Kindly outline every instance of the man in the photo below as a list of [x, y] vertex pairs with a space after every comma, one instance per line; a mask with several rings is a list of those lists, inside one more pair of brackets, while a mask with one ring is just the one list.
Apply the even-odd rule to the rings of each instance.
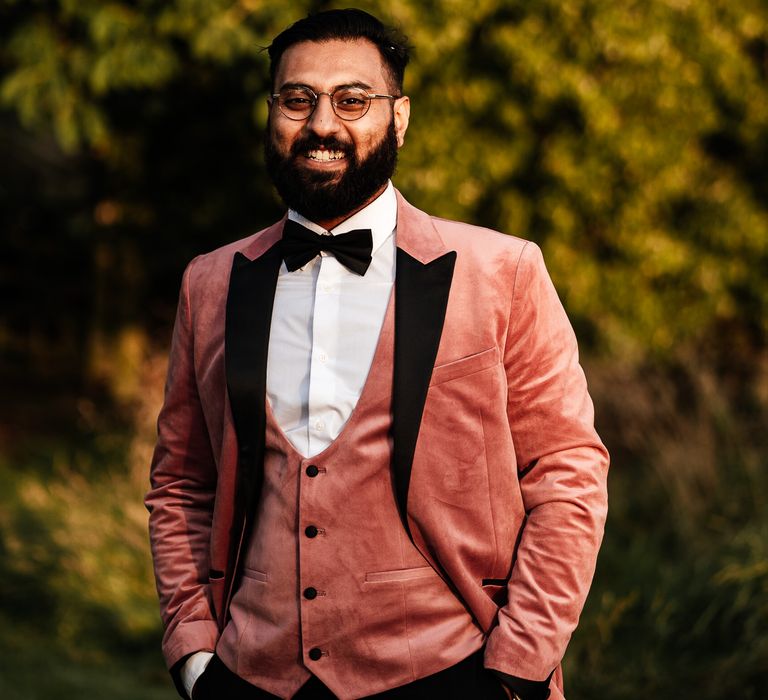
[[147, 502], [158, 588], [165, 625], [164, 652], [180, 693], [201, 700], [208, 698], [523, 698], [563, 698], [559, 665], [591, 582], [606, 513], [607, 454], [598, 437], [573, 334], [534, 244], [493, 232], [430, 217], [408, 204], [389, 182], [408, 126], [410, 103], [401, 91], [408, 50], [393, 32], [365, 12], [339, 9], [304, 18], [278, 36], [269, 49], [273, 84], [265, 151], [271, 177], [290, 210], [286, 218], [255, 235], [193, 260], [184, 275]]

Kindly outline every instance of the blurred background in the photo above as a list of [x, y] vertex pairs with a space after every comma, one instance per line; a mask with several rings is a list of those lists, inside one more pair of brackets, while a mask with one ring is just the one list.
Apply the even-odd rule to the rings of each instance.
[[[610, 519], [594, 585], [565, 661], [568, 700], [768, 698], [768, 7], [763, 0], [441, 0], [392, 0], [358, 5], [401, 27], [417, 48], [405, 82], [414, 112], [395, 182], [412, 203], [436, 215], [477, 223], [537, 241], [577, 332], [602, 434], [613, 455]], [[181, 271], [193, 256], [256, 231], [283, 213], [262, 169], [261, 136], [266, 121], [267, 59], [262, 50], [276, 33], [307, 12], [349, 3], [228, 0], [0, 0], [0, 529], [0, 696], [5, 700], [69, 699], [170, 700], [174, 695], [159, 652], [160, 628], [142, 506]]]

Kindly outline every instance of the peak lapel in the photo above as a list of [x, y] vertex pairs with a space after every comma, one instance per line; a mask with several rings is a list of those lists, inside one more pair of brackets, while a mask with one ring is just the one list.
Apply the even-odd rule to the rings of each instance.
[[238, 510], [250, 511], [257, 498], [261, 483], [261, 465], [264, 446], [267, 355], [272, 311], [278, 274], [282, 258], [279, 245], [274, 239], [270, 248], [259, 250], [258, 257], [251, 259], [241, 252], [235, 253], [232, 267], [226, 308], [225, 359], [227, 386], [239, 448], [238, 483]]
[[395, 289], [395, 345], [393, 401], [393, 475], [397, 503], [406, 531], [410, 532], [407, 517], [407, 501], [413, 459], [428, 388], [441, 337], [457, 253], [446, 249], [429, 216], [408, 204], [398, 192], [397, 251]]

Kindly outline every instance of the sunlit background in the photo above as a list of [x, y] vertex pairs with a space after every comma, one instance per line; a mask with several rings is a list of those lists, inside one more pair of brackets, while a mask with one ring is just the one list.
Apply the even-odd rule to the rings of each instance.
[[[537, 241], [579, 337], [601, 432], [613, 455], [610, 518], [594, 586], [565, 662], [568, 700], [768, 699], [768, 58], [768, 6], [762, 0], [392, 0], [358, 5], [403, 28], [417, 48], [405, 82], [414, 110], [395, 182], [412, 203], [437, 215], [484, 225]], [[170, 331], [182, 267], [195, 255], [249, 234], [276, 219], [282, 210], [263, 172], [261, 145], [268, 92], [266, 46], [275, 34], [307, 11], [350, 4], [245, 0], [0, 0], [0, 8], [0, 572], [0, 696], [5, 700], [170, 700], [174, 695], [159, 653], [160, 632], [143, 506]]]

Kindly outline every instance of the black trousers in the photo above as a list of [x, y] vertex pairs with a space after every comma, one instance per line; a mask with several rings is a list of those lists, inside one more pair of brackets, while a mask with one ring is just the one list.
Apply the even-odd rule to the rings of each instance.
[[[483, 651], [482, 649], [457, 664], [444, 670], [413, 682], [369, 697], [376, 700], [470, 700], [507, 700], [507, 694], [494, 674], [483, 667]], [[248, 683], [229, 670], [215, 655], [203, 674], [198, 680], [194, 689], [194, 700], [273, 700], [277, 697]], [[314, 676], [296, 694], [292, 700], [335, 700], [336, 696]]]

